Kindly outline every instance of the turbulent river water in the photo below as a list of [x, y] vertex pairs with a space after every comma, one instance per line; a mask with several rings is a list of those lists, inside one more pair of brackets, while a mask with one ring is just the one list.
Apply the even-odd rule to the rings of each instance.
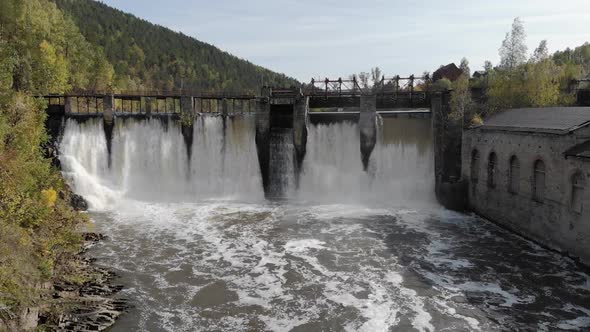
[[101, 120], [67, 121], [60, 150], [64, 172], [77, 192], [89, 200], [94, 229], [109, 237], [89, 252], [99, 263], [116, 271], [125, 287], [121, 294], [131, 302], [133, 308], [114, 326], [113, 331], [549, 331], [590, 329], [590, 277], [570, 260], [516, 236], [476, 216], [449, 212], [436, 204], [433, 194], [433, 161], [428, 121], [416, 119], [380, 119], [378, 141], [366, 173], [361, 166], [358, 126], [349, 123], [310, 125], [307, 151], [297, 187], [291, 151], [282, 132], [273, 134], [271, 177], [277, 177], [284, 199], [265, 201], [254, 140], [254, 119], [247, 116], [224, 120], [220, 117], [202, 116], [195, 121], [192, 153], [188, 154], [181, 132], [173, 120], [116, 120], [110, 164]]

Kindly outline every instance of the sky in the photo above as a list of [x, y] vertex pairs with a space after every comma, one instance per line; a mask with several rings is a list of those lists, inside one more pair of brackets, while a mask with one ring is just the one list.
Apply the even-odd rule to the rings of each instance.
[[580, 45], [590, 41], [590, 0], [445, 0], [243, 0], [201, 0], [197, 1], [179, 0], [101, 0], [107, 4], [147, 20], [214, 45], [223, 50], [262, 66], [298, 79], [302, 82], [309, 82], [312, 78], [343, 77], [379, 66], [386, 76], [420, 74], [425, 71], [434, 71], [441, 65], [454, 62], [458, 65], [462, 57], [468, 58], [472, 70], [482, 69], [485, 60], [499, 63], [498, 50], [515, 17], [520, 17], [524, 22], [530, 55], [542, 39], [547, 39], [550, 52]]

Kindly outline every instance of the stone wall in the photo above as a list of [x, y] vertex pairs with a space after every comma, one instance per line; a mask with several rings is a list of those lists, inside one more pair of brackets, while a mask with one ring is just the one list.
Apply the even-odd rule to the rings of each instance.
[[462, 165], [461, 158], [463, 129], [461, 122], [453, 121], [449, 118], [450, 108], [449, 103], [450, 93], [439, 93], [432, 95], [431, 102], [432, 125], [434, 150], [435, 184], [435, 191], [438, 202], [448, 209], [462, 211], [466, 210], [466, 196], [465, 183], [461, 179], [461, 171]]
[[[586, 264], [590, 264], [590, 161], [573, 158], [565, 158], [564, 153], [567, 149], [582, 142], [587, 131], [581, 130], [574, 134], [558, 135], [535, 133], [523, 133], [477, 129], [472, 129], [464, 132], [462, 158], [462, 178], [468, 180], [468, 196], [470, 209], [487, 218], [551, 248], [567, 253], [574, 257], [578, 257]], [[572, 205], [572, 177], [577, 172], [582, 173], [586, 183], [583, 199], [583, 209], [581, 213], [574, 212]], [[545, 165], [545, 193], [540, 201], [533, 199], [534, 165], [537, 160], [542, 160]], [[517, 156], [520, 165], [516, 190], [513, 194], [509, 189], [510, 163], [512, 156]], [[495, 187], [489, 187], [488, 164], [491, 152], [496, 154], [497, 160], [494, 176]], [[475, 148], [479, 152], [478, 182], [472, 179], [472, 154]]]

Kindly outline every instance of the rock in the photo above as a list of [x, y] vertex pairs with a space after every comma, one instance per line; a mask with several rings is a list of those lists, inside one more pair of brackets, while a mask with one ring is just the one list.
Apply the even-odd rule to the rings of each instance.
[[86, 200], [81, 196], [73, 193], [71, 193], [70, 198], [70, 203], [74, 210], [79, 211], [84, 211], [88, 210], [88, 204]]
[[89, 232], [85, 232], [81, 234], [85, 242], [92, 242], [94, 243], [102, 241], [106, 239], [107, 237], [104, 235], [100, 233]]
[[[97, 266], [93, 264], [93, 259], [84, 257], [78, 257], [79, 262], [91, 279], [81, 285], [62, 283], [54, 284], [55, 298], [64, 300], [70, 307], [57, 317], [45, 312], [44, 323], [44, 328], [48, 331], [104, 331], [109, 329], [121, 315], [128, 311], [129, 305], [127, 300], [116, 295], [123, 289], [121, 285], [114, 284], [116, 274], [111, 271]], [[95, 233], [85, 233], [84, 236], [87, 240], [102, 239], [102, 235]]]

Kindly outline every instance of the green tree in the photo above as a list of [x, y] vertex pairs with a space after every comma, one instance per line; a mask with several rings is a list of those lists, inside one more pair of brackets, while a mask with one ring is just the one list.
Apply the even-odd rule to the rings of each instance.
[[538, 62], [530, 62], [519, 66], [512, 70], [506, 70], [494, 71], [488, 79], [489, 85], [487, 92], [489, 111], [494, 112], [501, 109], [524, 107], [540, 107], [562, 105], [570, 104], [574, 101], [573, 94], [566, 89], [570, 81], [578, 76], [581, 71], [580, 67], [575, 65], [567, 66], [559, 66], [551, 59], [546, 59]]
[[547, 40], [542, 40], [539, 45], [535, 50], [534, 52], [531, 60], [535, 62], [543, 61], [549, 58], [548, 46], [547, 45]]
[[462, 122], [466, 120], [472, 112], [474, 104], [471, 97], [471, 93], [469, 85], [469, 79], [467, 75], [463, 74], [456, 81], [452, 83], [452, 87], [450, 103], [449, 103], [451, 110], [449, 117], [452, 121]]
[[34, 62], [33, 75], [33, 79], [36, 83], [36, 87], [38, 91], [62, 93], [69, 90], [67, 64], [62, 55], [58, 55], [54, 47], [48, 42], [44, 40], [39, 44], [38, 50], [39, 54], [35, 58], [38, 60]]
[[442, 78], [431, 84], [430, 89], [433, 91], [444, 91], [451, 90], [452, 88], [452, 83], [449, 79], [445, 78]]

